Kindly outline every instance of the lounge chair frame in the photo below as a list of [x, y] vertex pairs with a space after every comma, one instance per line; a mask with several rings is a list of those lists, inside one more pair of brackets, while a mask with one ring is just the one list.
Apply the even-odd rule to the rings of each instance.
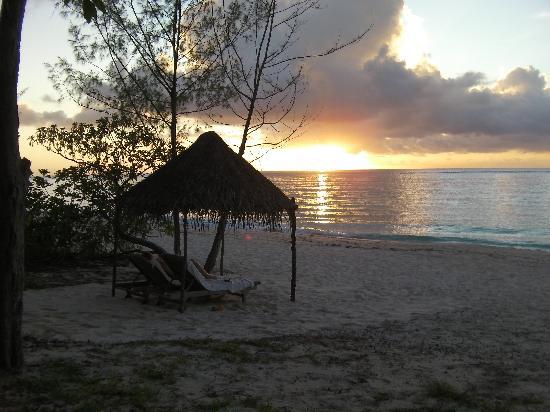
[[[162, 254], [161, 256], [172, 270], [176, 277], [171, 281], [167, 280], [165, 276], [139, 254], [129, 255], [129, 259], [145, 278], [145, 280], [136, 280], [125, 282], [119, 282], [115, 283], [114, 288], [126, 291], [126, 298], [131, 298], [134, 296], [142, 297], [144, 304], [148, 302], [151, 294], [157, 294], [157, 305], [161, 305], [165, 301], [172, 301], [180, 304], [180, 311], [183, 311], [186, 307], [187, 302], [191, 299], [210, 296], [221, 296], [230, 294], [240, 297], [242, 302], [245, 303], [247, 294], [256, 287], [256, 284], [252, 287], [243, 290], [237, 293], [226, 290], [217, 291], [205, 290], [195, 278], [193, 274], [187, 270], [187, 266], [183, 257], [170, 254]], [[177, 298], [172, 297], [170, 292], [177, 292], [178, 290], [181, 295]], [[182, 269], [185, 268], [187, 276], [182, 276]]]

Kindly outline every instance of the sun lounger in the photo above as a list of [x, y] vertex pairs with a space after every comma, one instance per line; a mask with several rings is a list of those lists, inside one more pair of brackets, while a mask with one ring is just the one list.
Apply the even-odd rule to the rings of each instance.
[[117, 283], [115, 287], [126, 291], [128, 297], [135, 295], [143, 297], [146, 304], [151, 293], [158, 293], [158, 299], [157, 304], [161, 304], [164, 299], [175, 301], [185, 304], [187, 300], [199, 297], [214, 296], [229, 294], [240, 296], [245, 303], [247, 293], [256, 288], [260, 282], [250, 280], [240, 277], [220, 277], [208, 274], [196, 260], [192, 259], [188, 262], [185, 290], [182, 297], [176, 298], [169, 296], [174, 292], [181, 291], [181, 282], [183, 270], [183, 257], [174, 255], [164, 254], [160, 256], [170, 268], [174, 277], [170, 276], [152, 261], [139, 254], [129, 255], [130, 262], [136, 267], [146, 280], [142, 281], [122, 282]]
[[218, 294], [232, 294], [240, 296], [243, 302], [245, 301], [246, 295], [249, 291], [254, 289], [261, 283], [259, 282], [240, 277], [220, 277], [210, 274], [194, 259], [190, 259], [188, 267], [188, 272], [192, 275], [193, 279], [197, 281], [205, 291], [207, 291]]
[[127, 294], [126, 297], [131, 297], [135, 295], [144, 297], [144, 303], [148, 302], [149, 296], [152, 292], [158, 294], [158, 299], [157, 304], [162, 303], [162, 299], [164, 295], [172, 291], [176, 291], [181, 289], [181, 284], [179, 280], [170, 277], [150, 260], [139, 254], [131, 254], [128, 258], [133, 265], [138, 269], [140, 273], [146, 279], [141, 281], [120, 282], [115, 285], [116, 288], [125, 290]]

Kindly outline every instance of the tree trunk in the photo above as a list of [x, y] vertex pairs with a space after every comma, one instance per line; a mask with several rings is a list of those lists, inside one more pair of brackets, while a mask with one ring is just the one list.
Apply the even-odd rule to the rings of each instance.
[[[172, 110], [171, 131], [171, 159], [174, 159], [177, 155], [177, 121], [175, 101], [175, 96], [172, 96]], [[175, 255], [181, 255], [181, 243], [180, 239], [181, 235], [180, 226], [180, 218], [178, 210], [172, 211], [172, 215], [174, 231], [174, 239], [173, 246]]]
[[[171, 111], [171, 121], [170, 125], [171, 141], [171, 159], [174, 159], [177, 155], [177, 89], [178, 64], [179, 56], [179, 26], [181, 15], [181, 0], [175, 0], [174, 9], [172, 31], [172, 54], [173, 64], [171, 76], [171, 87], [170, 91]], [[181, 243], [180, 239], [181, 235], [179, 210], [174, 210], [172, 214], [174, 229], [174, 254], [181, 255]]]
[[140, 238], [133, 236], [129, 234], [118, 231], [118, 236], [122, 239], [130, 242], [136, 244], [146, 247], [154, 251], [159, 254], [169, 254], [166, 250], [152, 242], [145, 239]]
[[[226, 227], [228, 214], [226, 213], [222, 213], [219, 220], [215, 237], [206, 261], [204, 265], [205, 270], [208, 272], [212, 271], [216, 263], [217, 257], [219, 253], [220, 247]], [[258, 84], [256, 84], [250, 106], [249, 108], [241, 142], [238, 153], [239, 157], [243, 157], [245, 149], [250, 126], [258, 91]]]
[[20, 54], [20, 40], [26, 0], [2, 0], [0, 12], [0, 55], [2, 59], [0, 66], [0, 209], [2, 213], [0, 217], [0, 369], [9, 370], [19, 370], [23, 363], [21, 332], [22, 311], [23, 307], [22, 295], [24, 283], [24, 207], [25, 177], [30, 165], [29, 161], [20, 159], [18, 140], [18, 129], [19, 125], [17, 101], [17, 90]]
[[181, 236], [180, 223], [180, 219], [179, 212], [178, 211], [174, 211], [173, 210], [172, 215], [174, 230], [174, 254], [179, 255], [177, 256], [181, 255], [181, 242], [180, 238]]

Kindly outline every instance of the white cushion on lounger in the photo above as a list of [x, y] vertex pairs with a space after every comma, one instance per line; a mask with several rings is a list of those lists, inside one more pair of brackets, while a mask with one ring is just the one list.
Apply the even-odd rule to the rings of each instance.
[[206, 279], [197, 266], [198, 263], [192, 258], [188, 266], [191, 272], [196, 279], [206, 290], [215, 291], [228, 291], [232, 293], [238, 293], [255, 286], [255, 283], [245, 278], [234, 278], [226, 279], [222, 278], [218, 279]]
[[195, 265], [192, 259], [188, 267], [189, 270], [197, 281], [199, 282], [204, 289], [211, 291], [229, 291], [229, 282], [225, 282], [224, 280], [207, 280]]
[[236, 293], [241, 292], [247, 289], [253, 288], [256, 285], [251, 280], [244, 278], [238, 277], [240, 278], [231, 278], [229, 281], [230, 285], [230, 289], [229, 289], [232, 293]]

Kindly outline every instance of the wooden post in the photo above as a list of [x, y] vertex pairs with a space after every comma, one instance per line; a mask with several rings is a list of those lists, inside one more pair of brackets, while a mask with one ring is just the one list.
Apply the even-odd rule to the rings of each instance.
[[224, 254], [225, 234], [225, 230], [223, 234], [222, 232], [221, 244], [221, 248], [220, 265], [220, 276], [223, 276], [224, 274], [223, 268], [224, 266]]
[[294, 197], [291, 200], [293, 204], [293, 208], [288, 211], [291, 227], [291, 242], [292, 264], [291, 291], [290, 301], [295, 302], [296, 277], [296, 216], [295, 212], [297, 208]]
[[174, 252], [175, 255], [179, 256], [181, 255], [180, 240], [181, 233], [180, 232], [180, 226], [179, 211], [176, 210], [172, 212], [172, 217], [174, 228], [174, 240], [173, 244]]
[[113, 225], [113, 246], [112, 265], [113, 263], [112, 272], [112, 297], [116, 296], [115, 295], [115, 289], [117, 277], [117, 263], [118, 265], [117, 259], [119, 234], [119, 228], [120, 210], [117, 204], [115, 207], [115, 215]]
[[185, 284], [186, 284], [187, 270], [188, 255], [187, 244], [188, 230], [187, 232], [188, 227], [187, 212], [185, 212], [184, 215], [184, 247], [183, 262], [182, 275], [180, 280], [181, 284], [180, 295], [180, 301], [179, 310], [181, 314], [186, 307]]

